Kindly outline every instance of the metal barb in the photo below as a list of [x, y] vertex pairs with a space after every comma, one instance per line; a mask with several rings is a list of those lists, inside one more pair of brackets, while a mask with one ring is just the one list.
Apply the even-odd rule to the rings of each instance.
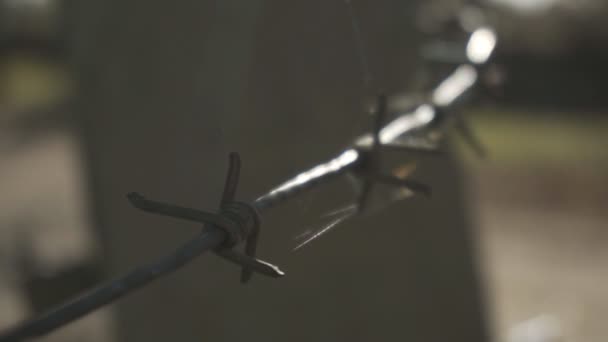
[[239, 154], [235, 152], [231, 152], [229, 155], [229, 167], [227, 173], [224, 189], [221, 201], [221, 206], [222, 206], [233, 201], [236, 195], [240, 174], [241, 161]]
[[[275, 266], [254, 257], [259, 234], [260, 222], [257, 211], [249, 204], [234, 201], [238, 184], [240, 168], [240, 159], [237, 153], [230, 153], [230, 162], [220, 208], [220, 213], [216, 214], [147, 199], [138, 193], [130, 193], [126, 196], [133, 206], [147, 212], [206, 224], [201, 233], [168, 255], [146, 266], [140, 266], [123, 276], [97, 288], [40, 316], [24, 322], [0, 334], [0, 342], [22, 341], [28, 339], [42, 336], [70, 323], [102, 307], [111, 303], [161, 277], [174, 272], [200, 255], [210, 250], [229, 261], [242, 266], [241, 282], [247, 282], [251, 277], [253, 271], [271, 277], [281, 277], [285, 273]], [[246, 241], [245, 254], [238, 252], [233, 248], [242, 241]]]
[[370, 174], [375, 174], [380, 167], [381, 160], [380, 157], [380, 146], [381, 148], [380, 134], [386, 113], [386, 106], [387, 98], [383, 93], [377, 96], [373, 129], [372, 136], [372, 143], [367, 160], [366, 165], [364, 165], [364, 178], [358, 201], [358, 205], [357, 209], [359, 213], [364, 212], [373, 189], [374, 183], [369, 177]]
[[377, 96], [371, 146], [367, 152], [366, 150], [367, 155], [364, 160], [363, 164], [360, 168], [360, 173], [363, 180], [357, 203], [358, 203], [357, 209], [359, 213], [364, 212], [372, 192], [375, 181], [389, 185], [406, 188], [414, 193], [420, 193], [430, 197], [431, 191], [431, 187], [415, 180], [401, 179], [387, 175], [382, 175], [379, 170], [381, 169], [381, 153], [384, 148], [395, 149], [389, 144], [382, 144], [381, 139], [381, 134], [382, 128], [387, 112], [387, 97], [383, 93]]
[[[256, 251], [260, 228], [260, 222], [258, 213], [251, 205], [234, 201], [237, 192], [241, 163], [238, 153], [234, 152], [229, 155], [229, 164], [223, 193], [220, 205], [220, 212], [216, 214], [156, 201], [151, 201], [136, 193], [130, 193], [127, 197], [136, 208], [155, 214], [184, 219], [215, 226], [225, 231], [228, 237], [224, 243], [216, 248], [214, 252], [225, 259], [242, 266], [241, 277], [241, 282], [245, 283], [251, 279], [254, 271], [272, 277], [279, 277], [285, 275], [279, 268], [269, 263], [256, 259]], [[233, 248], [241, 242], [245, 242], [244, 254], [236, 252]]]

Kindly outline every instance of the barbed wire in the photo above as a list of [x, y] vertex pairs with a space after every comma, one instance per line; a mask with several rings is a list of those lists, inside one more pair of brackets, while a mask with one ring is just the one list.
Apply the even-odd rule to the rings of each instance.
[[[453, 127], [478, 154], [483, 155], [484, 151], [464, 118], [458, 110], [480, 83], [480, 75], [486, 68], [496, 47], [497, 35], [490, 26], [481, 26], [471, 32], [466, 44], [466, 59], [450, 74], [423, 97], [424, 99], [408, 110], [396, 114], [391, 121], [385, 124], [389, 109], [389, 100], [385, 94], [379, 94], [376, 101], [374, 125], [370, 133], [356, 138], [350, 147], [339, 153], [336, 157], [300, 173], [249, 203], [235, 201], [240, 171], [240, 159], [237, 153], [230, 154], [225, 186], [218, 213], [212, 213], [147, 199], [136, 193], [127, 194], [128, 200], [137, 208], [147, 212], [201, 223], [205, 226], [198, 235], [164, 257], [146, 266], [140, 266], [123, 276], [85, 294], [70, 302], [33, 319], [22, 323], [0, 334], [0, 342], [19, 341], [47, 334], [144, 286], [156, 279], [174, 272], [197, 257], [209, 251], [241, 267], [241, 282], [248, 282], [254, 273], [272, 277], [281, 277], [285, 274], [276, 266], [256, 258], [256, 249], [260, 225], [259, 215], [319, 185], [348, 174], [352, 175], [360, 184], [360, 190], [354, 205], [338, 210], [338, 217], [295, 248], [300, 248], [323, 235], [332, 228], [367, 211], [372, 189], [376, 183], [389, 185], [399, 190], [399, 196], [395, 196], [394, 201], [419, 194], [431, 196], [430, 186], [409, 178], [410, 172], [395, 172], [383, 173], [380, 167], [380, 152], [385, 149], [397, 150], [414, 157], [434, 156], [441, 152], [441, 145], [447, 132]], [[364, 55], [362, 55], [366, 82], [371, 81], [371, 74]], [[244, 243], [244, 251], [240, 252], [236, 249]], [[353, 25], [358, 29], [357, 22], [353, 18]], [[351, 11], [350, 2], [345, 0]]]

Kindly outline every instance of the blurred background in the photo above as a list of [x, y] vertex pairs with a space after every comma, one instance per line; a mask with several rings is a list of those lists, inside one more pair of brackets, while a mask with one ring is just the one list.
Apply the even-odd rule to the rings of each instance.
[[[280, 265], [289, 274], [282, 280], [256, 279], [248, 286], [238, 284], [238, 270], [210, 255], [114, 304], [44, 338], [48, 341], [180, 341], [221, 340], [366, 341], [370, 340], [554, 342], [604, 341], [608, 299], [603, 291], [608, 283], [608, 205], [607, 98], [603, 95], [607, 74], [608, 5], [601, 0], [353, 1], [375, 85], [389, 93], [419, 92], [437, 83], [467, 37], [453, 21], [476, 22], [482, 17], [499, 32], [499, 48], [477, 100], [463, 110], [488, 150], [488, 159], [479, 160], [456, 139], [448, 156], [424, 162], [415, 176], [433, 185], [434, 197], [396, 203], [377, 215], [352, 221], [299, 252], [292, 253], [294, 235], [318, 223], [318, 212], [335, 208], [348, 192], [344, 184], [330, 184], [265, 214], [260, 257]], [[363, 107], [372, 94], [364, 82], [349, 10], [344, 1], [227, 1], [0, 0], [0, 330], [31, 317], [97, 284], [166, 253], [198, 232], [195, 226], [133, 211], [123, 195], [134, 190], [154, 198], [204, 209], [215, 208], [220, 195], [229, 151], [239, 151], [243, 159], [241, 198], [248, 201], [301, 170], [330, 157], [370, 124]]]

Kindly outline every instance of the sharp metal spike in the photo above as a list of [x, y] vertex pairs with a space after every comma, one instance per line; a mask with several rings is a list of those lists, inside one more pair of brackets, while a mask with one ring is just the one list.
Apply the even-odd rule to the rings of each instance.
[[375, 117], [373, 129], [373, 139], [372, 150], [378, 148], [380, 144], [380, 134], [383, 124], [385, 120], [387, 109], [387, 97], [383, 94], [379, 94], [377, 97], [375, 112]]
[[221, 226], [226, 223], [225, 219], [219, 215], [195, 209], [183, 207], [167, 203], [149, 200], [143, 196], [135, 192], [131, 192], [127, 196], [128, 199], [134, 207], [150, 213], [198, 222], [201, 223], [207, 223]]
[[227, 260], [242, 266], [245, 265], [249, 269], [253, 270], [261, 274], [272, 277], [281, 277], [286, 274], [278, 267], [274, 265], [264, 261], [254, 258], [248, 256], [237, 252], [232, 249], [221, 249], [216, 251], [216, 255], [217, 254]]
[[[246, 242], [245, 249], [245, 254], [251, 258], [255, 258], [256, 254], [257, 244], [259, 233], [259, 227], [254, 230], [256, 231], [251, 232]], [[249, 281], [253, 275], [253, 270], [248, 267], [243, 267], [241, 274], [241, 283], [245, 283]]]
[[415, 193], [419, 193], [424, 195], [430, 197], [432, 193], [431, 187], [423, 183], [414, 180], [406, 179], [402, 179], [389, 175], [375, 175], [374, 179], [379, 182], [390, 185], [402, 187], [409, 189]]
[[235, 152], [231, 152], [229, 156], [229, 166], [226, 178], [223, 195], [222, 194], [221, 204], [229, 203], [234, 200], [237, 190], [240, 173], [241, 162], [239, 154]]

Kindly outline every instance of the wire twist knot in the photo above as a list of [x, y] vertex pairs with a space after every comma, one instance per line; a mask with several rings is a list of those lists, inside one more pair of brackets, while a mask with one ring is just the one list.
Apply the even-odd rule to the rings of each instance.
[[[260, 260], [255, 257], [260, 229], [260, 218], [256, 208], [247, 203], [234, 201], [238, 184], [240, 169], [240, 158], [237, 153], [230, 153], [230, 161], [220, 207], [219, 213], [210, 213], [195, 209], [149, 200], [136, 193], [131, 193], [126, 196], [136, 208], [152, 213], [198, 222], [207, 225], [212, 225], [222, 230], [226, 233], [225, 241], [214, 250], [216, 254], [232, 262], [242, 266], [241, 281], [246, 282], [250, 279], [254, 271], [272, 277], [279, 277], [285, 275], [279, 268], [269, 263]], [[234, 247], [245, 242], [244, 253], [237, 252]]]

